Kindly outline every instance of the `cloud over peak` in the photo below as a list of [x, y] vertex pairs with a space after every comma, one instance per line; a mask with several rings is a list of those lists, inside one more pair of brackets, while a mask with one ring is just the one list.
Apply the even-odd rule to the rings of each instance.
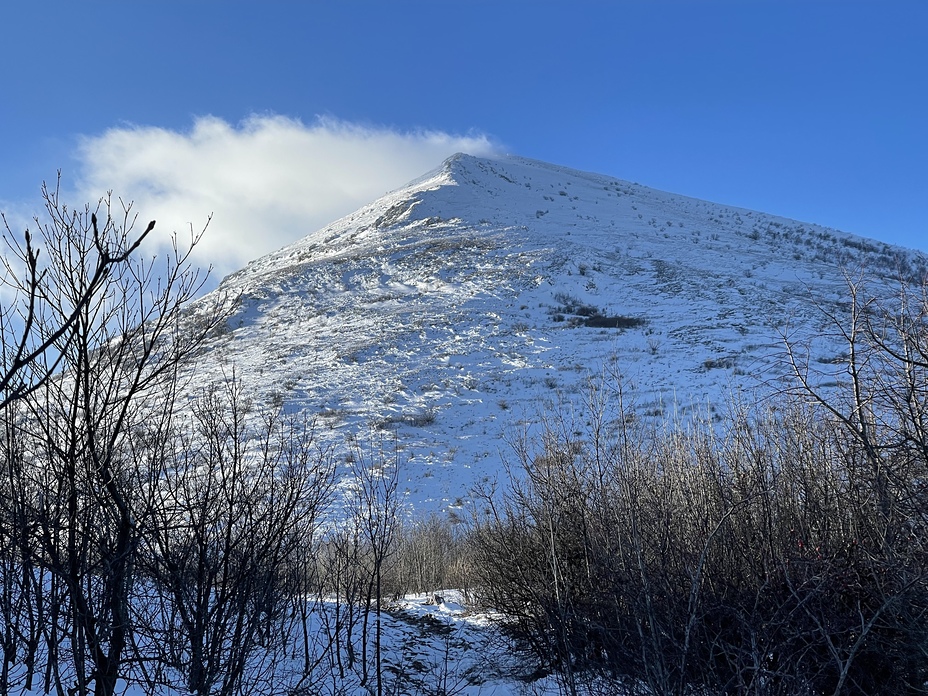
[[156, 218], [161, 241], [172, 232], [200, 231], [211, 213], [213, 220], [197, 251], [197, 262], [214, 266], [218, 278], [240, 267], [252, 259], [290, 243], [419, 176], [456, 152], [490, 156], [496, 148], [486, 135], [454, 135], [438, 131], [399, 131], [384, 127], [365, 126], [330, 118], [320, 118], [310, 125], [280, 115], [254, 115], [235, 125], [214, 116], [198, 116], [189, 132], [180, 132], [152, 126], [129, 126], [113, 128], [100, 135], [81, 138], [78, 154], [80, 165], [77, 200], [93, 201], [109, 189], [125, 200], [133, 200], [142, 219]]

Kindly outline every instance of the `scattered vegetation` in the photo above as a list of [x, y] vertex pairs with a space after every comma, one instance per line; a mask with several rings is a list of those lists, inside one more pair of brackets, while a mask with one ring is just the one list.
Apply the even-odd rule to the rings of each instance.
[[737, 362], [735, 357], [730, 356], [714, 358], [706, 359], [703, 363], [703, 369], [707, 370], [720, 369], [731, 369], [735, 367]]
[[620, 315], [605, 315], [601, 313], [600, 309], [592, 305], [584, 304], [570, 295], [563, 293], [557, 293], [554, 300], [558, 303], [549, 313], [555, 322], [566, 322], [569, 327], [613, 328], [626, 329], [642, 327], [647, 324], [647, 320], [643, 318]]
[[424, 427], [430, 425], [435, 422], [437, 416], [437, 412], [435, 408], [427, 408], [390, 415], [380, 421], [380, 427], [387, 427], [393, 425], [401, 424], [416, 427]]

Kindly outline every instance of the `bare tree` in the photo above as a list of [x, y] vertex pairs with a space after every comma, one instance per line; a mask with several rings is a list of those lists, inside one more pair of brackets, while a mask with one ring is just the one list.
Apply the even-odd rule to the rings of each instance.
[[359, 521], [365, 543], [370, 555], [370, 565], [362, 618], [362, 662], [364, 673], [361, 686], [366, 684], [368, 675], [367, 646], [371, 607], [374, 611], [374, 683], [376, 696], [382, 696], [384, 687], [382, 659], [382, 625], [383, 583], [387, 561], [393, 553], [399, 507], [398, 487], [399, 477], [398, 453], [394, 442], [392, 457], [387, 453], [383, 441], [365, 457], [358, 447], [356, 471], [357, 481], [354, 513]]
[[354, 671], [361, 687], [382, 694], [385, 687], [382, 653], [382, 615], [385, 584], [390, 572], [389, 561], [395, 551], [399, 506], [398, 485], [399, 479], [398, 454], [394, 442], [392, 449], [380, 439], [373, 439], [363, 445], [357, 441], [350, 457], [353, 473], [343, 489], [341, 521], [327, 530], [320, 550], [321, 588], [333, 595], [334, 600], [319, 615], [330, 642], [332, 671], [343, 680]]
[[[902, 674], [925, 675], [917, 665], [928, 659], [928, 648], [921, 628], [928, 613], [928, 501], [923, 488], [928, 475], [928, 279], [915, 289], [901, 282], [895, 299], [870, 291], [862, 278], [848, 278], [849, 298], [846, 317], [820, 307], [831, 334], [845, 342], [845, 355], [820, 367], [811, 360], [814, 341], [786, 340], [787, 352], [794, 379], [793, 395], [811, 401], [826, 420], [834, 425], [834, 448], [852, 483], [855, 547], [869, 554], [861, 567], [853, 568], [864, 591], [853, 596], [855, 620], [841, 635], [827, 630], [829, 617], [812, 605], [806, 605], [806, 612], [826, 638], [827, 652], [837, 672], [835, 694], [846, 688], [860, 688], [858, 663], [867, 664], [875, 652], [894, 656]], [[897, 654], [903, 639], [908, 648]], [[888, 635], [898, 636], [896, 641], [887, 640]]]
[[396, 534], [396, 553], [390, 564], [389, 579], [389, 593], [400, 595], [410, 592], [431, 592], [451, 588], [459, 589], [465, 592], [469, 589], [466, 560], [463, 548], [465, 542], [461, 521], [449, 515], [441, 516], [433, 513], [426, 517], [400, 521]]
[[[176, 246], [165, 267], [133, 255], [154, 224], [134, 238], [131, 208], [123, 205], [119, 220], [108, 197], [94, 210], [72, 211], [59, 201], [58, 192], [44, 191], [50, 223], [41, 226], [47, 261], [43, 268], [30, 238], [15, 250], [25, 264], [25, 275], [16, 276], [8, 260], [8, 279], [20, 292], [24, 305], [3, 315], [2, 332], [20, 334], [16, 342], [5, 341], [3, 395], [7, 426], [5, 449], [7, 500], [3, 510], [20, 541], [16, 563], [31, 590], [28, 622], [43, 625], [39, 631], [46, 654], [43, 676], [45, 691], [68, 689], [76, 693], [112, 694], [121, 675], [132, 636], [129, 609], [140, 541], [152, 510], [151, 490], [159, 471], [154, 445], [170, 425], [177, 371], [224, 319], [219, 311], [205, 310], [199, 323], [180, 321], [205, 279], [187, 263], [197, 236], [186, 247]], [[27, 656], [35, 658], [36, 629], [28, 630]], [[28, 666], [27, 681], [39, 666]]]
[[335, 469], [325, 451], [314, 447], [312, 427], [306, 421], [283, 418], [279, 413], [250, 413], [239, 382], [233, 378], [222, 387], [210, 389], [196, 401], [186, 425], [172, 439], [167, 468], [158, 482], [154, 521], [144, 538], [143, 571], [147, 591], [137, 607], [148, 614], [137, 621], [146, 634], [144, 643], [164, 668], [168, 684], [176, 683], [180, 674], [189, 692], [197, 695], [274, 692], [282, 689], [276, 665], [295, 635], [292, 609], [306, 588], [301, 575], [305, 567], [301, 554], [308, 550], [332, 495]]
[[[47, 245], [49, 261], [40, 260], [42, 246], [36, 246], [28, 228], [21, 237], [11, 230], [4, 215], [6, 253], [2, 260], [4, 274], [1, 282], [13, 298], [0, 307], [0, 338], [2, 342], [2, 362], [0, 366], [0, 407], [5, 407], [40, 386], [54, 373], [59, 361], [45, 359], [49, 353], [58, 353], [56, 346], [78, 320], [87, 305], [98, 300], [112, 272], [129, 262], [130, 257], [154, 228], [156, 221], [150, 221], [144, 231], [133, 236], [134, 217], [130, 220], [130, 207], [125, 207], [122, 224], [112, 218], [110, 200], [106, 200], [106, 217], [101, 231], [97, 218], [101, 205], [92, 213], [88, 205], [83, 212], [70, 210], [59, 199], [59, 185], [53, 191], [43, 184], [42, 192], [48, 221], [35, 217], [41, 244]], [[82, 275], [80, 286], [72, 288], [71, 304], [64, 313], [55, 304], [61, 289], [54, 264], [61, 262], [80, 264]], [[60, 255], [73, 241], [75, 254]]]

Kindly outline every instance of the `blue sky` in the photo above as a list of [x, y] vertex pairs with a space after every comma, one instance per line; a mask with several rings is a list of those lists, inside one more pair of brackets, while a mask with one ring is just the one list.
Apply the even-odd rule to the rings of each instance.
[[67, 190], [86, 201], [108, 190], [135, 200], [143, 217], [169, 216], [168, 226], [199, 225], [213, 212], [208, 248], [221, 272], [306, 233], [439, 164], [454, 149], [506, 152], [623, 178], [672, 192], [791, 217], [928, 251], [928, 1], [712, 0], [613, 2], [480, 1], [379, 2], [95, 1], [52, 0], [39, 3], [7, 3], [0, 12], [0, 207], [15, 221], [35, 210], [39, 185], [61, 168]]

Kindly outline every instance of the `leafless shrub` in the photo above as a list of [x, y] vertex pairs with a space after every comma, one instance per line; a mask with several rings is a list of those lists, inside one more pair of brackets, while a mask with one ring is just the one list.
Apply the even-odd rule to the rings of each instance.
[[277, 693], [289, 676], [277, 669], [285, 648], [299, 635], [294, 622], [313, 587], [309, 573], [320, 521], [331, 502], [336, 470], [326, 451], [315, 448], [311, 423], [281, 417], [279, 413], [249, 414], [238, 380], [232, 379], [227, 384], [209, 390], [197, 400], [186, 423], [173, 431], [166, 448], [169, 464], [156, 483], [157, 497], [139, 563], [142, 576], [136, 608], [136, 624], [150, 663], [159, 665], [159, 681], [168, 685], [182, 682], [191, 694]]
[[333, 601], [320, 606], [320, 620], [327, 637], [330, 677], [342, 679], [354, 673], [360, 686], [380, 695], [385, 689], [382, 642], [382, 615], [390, 588], [389, 567], [396, 550], [399, 504], [399, 464], [397, 446], [373, 435], [367, 440], [356, 439], [352, 458], [352, 475], [344, 488], [340, 521], [326, 530], [320, 544], [318, 557], [319, 573], [318, 592], [328, 594]]
[[434, 514], [424, 519], [408, 520], [397, 530], [396, 551], [389, 566], [389, 584], [393, 595], [400, 596], [412, 592], [420, 593], [452, 588], [466, 592], [470, 586], [465, 549], [465, 537], [459, 523], [447, 517]]
[[821, 368], [795, 340], [787, 341], [796, 387], [762, 405], [735, 410], [717, 426], [709, 418], [684, 425], [652, 427], [628, 417], [595, 389], [585, 427], [551, 418], [541, 442], [517, 444], [518, 474], [503, 493], [486, 493], [470, 533], [478, 596], [505, 614], [511, 633], [534, 653], [544, 669], [558, 674], [567, 693], [578, 693], [590, 677], [647, 684], [654, 693], [748, 693], [761, 694], [920, 693], [928, 676], [928, 500], [924, 483], [928, 478], [928, 305], [924, 291], [888, 312], [874, 302], [862, 303], [859, 288], [853, 286], [849, 320], [833, 318], [848, 343], [848, 361], [837, 368], [846, 376], [837, 391], [820, 388], [811, 370]]
[[132, 255], [154, 224], [135, 237], [130, 206], [118, 212], [107, 197], [94, 209], [70, 210], [48, 189], [44, 190], [48, 223], [38, 222], [47, 261], [43, 267], [28, 235], [22, 249], [13, 243], [12, 253], [26, 268], [21, 276], [8, 264], [6, 280], [19, 292], [24, 304], [0, 313], [0, 332], [4, 345], [0, 403], [3, 407], [4, 494], [0, 523], [10, 544], [6, 567], [16, 581], [4, 583], [5, 645], [2, 691], [8, 691], [16, 678], [23, 687], [86, 694], [91, 685], [97, 694], [110, 694], [135, 663], [130, 650], [134, 630], [129, 616], [141, 540], [152, 506], [152, 482], [159, 476], [158, 445], [170, 422], [177, 370], [223, 319], [220, 310], [204, 312], [196, 330], [179, 330], [182, 311], [204, 280], [187, 262], [197, 237], [187, 247], [176, 246], [163, 267]]

